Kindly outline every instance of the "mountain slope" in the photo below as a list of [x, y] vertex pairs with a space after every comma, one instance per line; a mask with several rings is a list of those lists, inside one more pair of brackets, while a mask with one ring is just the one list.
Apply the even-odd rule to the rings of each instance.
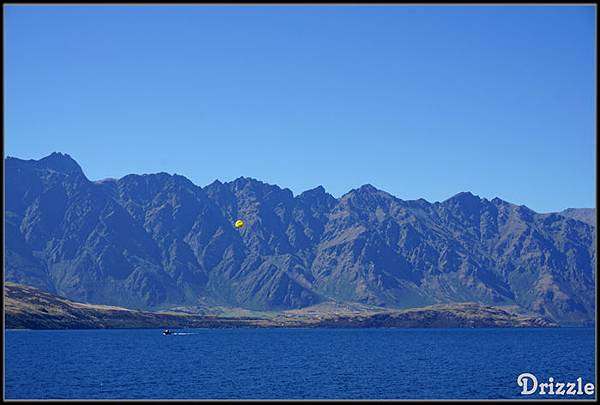
[[[221, 305], [259, 310], [280, 310], [305, 307], [326, 301], [353, 302], [396, 308], [469, 301], [489, 305], [515, 305], [564, 324], [586, 324], [594, 320], [595, 278], [595, 226], [561, 214], [541, 214], [496, 198], [491, 201], [463, 192], [443, 202], [405, 201], [366, 184], [336, 199], [319, 187], [296, 196], [289, 190], [244, 177], [225, 183], [217, 181], [201, 189], [182, 176], [165, 174], [133, 175], [97, 182], [88, 181], [78, 164], [70, 156], [55, 153], [39, 161], [6, 158], [6, 278], [78, 301], [153, 310], [178, 306]], [[243, 218], [247, 225], [239, 231], [230, 225], [238, 218]]]
[[584, 222], [592, 226], [596, 225], [596, 208], [570, 208], [562, 211], [558, 214], [568, 217]]

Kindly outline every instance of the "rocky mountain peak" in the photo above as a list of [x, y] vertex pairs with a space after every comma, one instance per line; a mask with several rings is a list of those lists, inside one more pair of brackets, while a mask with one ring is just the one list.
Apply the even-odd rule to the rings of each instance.
[[57, 152], [54, 152], [48, 156], [41, 159], [37, 161], [37, 168], [45, 168], [59, 172], [71, 175], [84, 175], [82, 170], [78, 163], [73, 159], [70, 155]]

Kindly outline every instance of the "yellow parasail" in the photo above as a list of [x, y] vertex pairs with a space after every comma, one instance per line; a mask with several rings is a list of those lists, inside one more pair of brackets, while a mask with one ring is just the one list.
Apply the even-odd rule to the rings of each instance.
[[239, 219], [235, 222], [234, 226], [237, 228], [242, 228], [245, 224], [243, 220]]

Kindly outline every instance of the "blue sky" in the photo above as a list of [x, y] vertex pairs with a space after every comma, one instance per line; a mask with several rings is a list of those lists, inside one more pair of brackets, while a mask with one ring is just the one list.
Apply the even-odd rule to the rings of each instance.
[[403, 199], [441, 201], [463, 190], [489, 199], [497, 197], [543, 212], [595, 205], [595, 8], [591, 6], [501, 6], [497, 7], [321, 6], [194, 6], [5, 6], [5, 154], [35, 160], [58, 150], [73, 156], [92, 180], [138, 173], [166, 172], [184, 175], [200, 186], [247, 176], [289, 188], [296, 194], [321, 184], [336, 197], [367, 182]]

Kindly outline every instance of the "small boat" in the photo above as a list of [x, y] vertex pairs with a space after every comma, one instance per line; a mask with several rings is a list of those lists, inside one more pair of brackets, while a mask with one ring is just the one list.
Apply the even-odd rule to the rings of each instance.
[[162, 334], [166, 336], [166, 335], [170, 335], [174, 333], [174, 332], [167, 329], [163, 331]]

